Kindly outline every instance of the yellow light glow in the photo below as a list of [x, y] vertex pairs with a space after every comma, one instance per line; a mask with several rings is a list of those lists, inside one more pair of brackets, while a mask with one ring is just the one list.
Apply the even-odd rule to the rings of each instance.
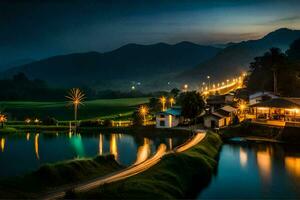
[[170, 127], [172, 127], [172, 115], [168, 115], [169, 128]]
[[85, 94], [78, 88], [72, 88], [69, 92], [67, 96], [66, 97], [68, 100], [68, 105], [73, 105], [74, 107], [74, 116], [76, 122], [77, 119], [77, 110], [79, 106], [79, 105], [83, 105], [83, 102], [85, 98]]
[[116, 161], [117, 159], [118, 161], [118, 155], [117, 140], [117, 135], [115, 134], [111, 134], [110, 141], [110, 154], [114, 155]]
[[295, 176], [300, 177], [300, 157], [296, 157], [288, 156], [289, 157], [285, 157], [285, 165], [287, 170], [291, 175]]
[[246, 151], [241, 148], [240, 149], [240, 163], [242, 167], [246, 167], [248, 158], [247, 153], [245, 152]]
[[39, 134], [36, 134], [35, 137], [35, 152], [37, 159], [40, 159], [39, 154]]
[[1, 143], [0, 144], [1, 148], [1, 152], [4, 152], [5, 146], [5, 138], [1, 138]]
[[31, 119], [27, 118], [25, 121], [25, 123], [29, 124], [31, 121]]
[[99, 136], [99, 155], [103, 155], [103, 136], [101, 133]]
[[26, 140], [29, 141], [30, 137], [30, 133], [27, 133], [26, 136]]
[[150, 141], [148, 138], [144, 138], [144, 142], [143, 145], [138, 148], [137, 154], [137, 158], [135, 163], [133, 164], [139, 164], [143, 162], [148, 159], [151, 154]]
[[166, 111], [165, 110], [166, 99], [163, 95], [160, 99], [160, 101], [162, 105], [162, 111]]
[[7, 117], [3, 114], [0, 114], [0, 123], [3, 123], [7, 121]]
[[171, 108], [175, 102], [175, 100], [172, 96], [169, 100], [170, 104]]
[[265, 181], [268, 181], [270, 179], [271, 173], [271, 156], [269, 151], [268, 149], [265, 151], [258, 151], [257, 154], [257, 163], [262, 176]]

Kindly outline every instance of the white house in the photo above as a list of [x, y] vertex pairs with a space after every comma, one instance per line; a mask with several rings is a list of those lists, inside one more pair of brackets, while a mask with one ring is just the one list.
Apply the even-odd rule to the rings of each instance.
[[250, 95], [249, 96], [249, 104], [250, 106], [255, 104], [260, 103], [264, 101], [265, 101], [272, 99], [277, 98], [279, 97], [274, 94], [275, 93], [269, 92], [258, 92], [254, 93]]
[[183, 117], [181, 115], [181, 108], [170, 108], [165, 111], [159, 112], [156, 115], [156, 128], [169, 128], [177, 126], [177, 125], [183, 121]]
[[228, 105], [221, 108], [206, 114], [205, 116], [204, 114], [204, 127], [209, 128], [219, 128], [227, 126], [231, 124], [232, 122], [233, 115], [237, 113], [237, 109]]

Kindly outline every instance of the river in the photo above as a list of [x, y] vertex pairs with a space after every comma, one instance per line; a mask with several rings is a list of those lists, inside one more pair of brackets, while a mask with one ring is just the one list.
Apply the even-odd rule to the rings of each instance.
[[277, 144], [265, 143], [260, 143], [240, 141], [241, 142], [233, 142], [223, 145], [220, 154], [219, 162], [216, 173], [208, 187], [201, 192], [196, 199], [237, 199], [254, 198], [256, 199], [269, 198], [273, 199], [286, 198], [300, 199], [300, 145]]
[[98, 155], [113, 154], [119, 163], [126, 166], [142, 162], [155, 153], [160, 144], [166, 144], [167, 148], [171, 149], [185, 142], [189, 136], [184, 134], [177, 136], [156, 137], [151, 139], [144, 137], [138, 137], [130, 134], [114, 133], [83, 134], [61, 133], [22, 133], [15, 135], [0, 136], [0, 164], [1, 168], [0, 173], [0, 178], [21, 175], [37, 169], [42, 165], [48, 163], [53, 163], [76, 158], [93, 157]]

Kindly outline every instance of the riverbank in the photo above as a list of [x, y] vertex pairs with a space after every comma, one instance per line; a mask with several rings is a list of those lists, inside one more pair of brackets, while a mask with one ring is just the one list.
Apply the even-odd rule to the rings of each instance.
[[9, 199], [16, 198], [37, 198], [41, 193], [46, 191], [57, 187], [76, 183], [96, 177], [103, 176], [124, 168], [124, 167], [119, 165], [115, 160], [113, 155], [107, 155], [105, 156], [99, 156], [92, 159], [78, 159], [60, 162], [52, 164], [48, 164], [44, 165], [37, 170], [24, 176], [5, 179], [0, 180], [0, 197]]
[[226, 127], [226, 128], [220, 130], [220, 135], [224, 141], [232, 138], [239, 137], [245, 138], [249, 138], [254, 141], [256, 137], [258, 141], [262, 141], [262, 140], [274, 142], [296, 143], [300, 143], [300, 128], [296, 127], [279, 127], [266, 125], [256, 124], [248, 122], [245, 122], [238, 125]]
[[[171, 136], [189, 135], [192, 134], [192, 131], [187, 129], [176, 129], [172, 128], [158, 129], [154, 127], [156, 126], [151, 125], [149, 126], [139, 126], [117, 127], [107, 127], [103, 126], [95, 127], [78, 127], [77, 129], [77, 133], [83, 134], [116, 133], [120, 133], [132, 135], [136, 135], [142, 137], [153, 138], [161, 136], [167, 137], [168, 135]], [[39, 133], [56, 134], [57, 132], [68, 133], [69, 131], [69, 127], [65, 126], [51, 126], [31, 125], [27, 125], [29, 126], [23, 125], [18, 125], [20, 126], [8, 127], [5, 129], [9, 129], [14, 130], [9, 133], [25, 133], [30, 132]], [[2, 133], [0, 129], [0, 136], [1, 134]]]
[[[102, 186], [96, 189], [85, 193], [73, 194], [66, 198], [91, 199], [143, 199], [158, 199], [166, 198], [171, 199], [186, 198], [190, 198], [195, 196], [197, 192], [206, 186], [209, 182], [217, 165], [217, 158], [222, 142], [219, 136], [213, 133], [208, 133], [206, 137], [198, 144], [185, 152], [179, 153], [172, 153], [165, 156], [162, 159], [157, 165], [142, 173], [124, 180]], [[195, 184], [195, 180], [197, 180], [197, 184]]]

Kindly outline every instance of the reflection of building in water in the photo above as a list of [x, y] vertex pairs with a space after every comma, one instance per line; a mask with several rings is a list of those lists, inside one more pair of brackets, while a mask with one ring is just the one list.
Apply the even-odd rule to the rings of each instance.
[[27, 133], [26, 136], [26, 140], [29, 141], [30, 137], [30, 133]]
[[39, 158], [39, 134], [36, 134], [35, 137], [35, 153], [38, 160]]
[[270, 147], [267, 147], [267, 149], [262, 151], [263, 150], [258, 150], [257, 153], [257, 162], [259, 170], [264, 182], [269, 182], [271, 177], [271, 164], [272, 166], [271, 159], [271, 154]]
[[99, 138], [99, 155], [103, 155], [103, 134], [100, 133]]
[[3, 151], [4, 153], [5, 143], [5, 138], [1, 138], [1, 143], [0, 144], [2, 153]]
[[169, 148], [171, 151], [173, 148], [173, 142], [172, 138], [168, 138]]
[[144, 138], [144, 144], [138, 148], [137, 154], [137, 158], [135, 164], [138, 164], [146, 160], [147, 160], [151, 153], [150, 144], [150, 140], [148, 138]]
[[114, 155], [115, 156], [115, 160], [118, 160], [118, 155], [117, 140], [117, 134], [111, 134], [110, 137], [110, 154]]
[[246, 167], [248, 159], [248, 156], [246, 151], [242, 148], [240, 148], [240, 164], [242, 167]]
[[72, 132], [70, 130], [68, 136], [69, 134], [69, 138], [73, 137], [72, 136]]
[[285, 156], [285, 166], [287, 170], [290, 174], [299, 178], [300, 178], [300, 157], [287, 156], [286, 158]]

